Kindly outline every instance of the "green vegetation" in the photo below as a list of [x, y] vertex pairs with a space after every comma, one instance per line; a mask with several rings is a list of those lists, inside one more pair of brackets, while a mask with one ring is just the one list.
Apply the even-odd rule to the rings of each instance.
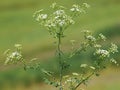
[[[42, 80], [38, 80], [39, 75], [36, 70], [32, 76], [33, 72], [24, 72], [23, 69], [17, 69], [20, 66], [16, 66], [15, 70], [12, 70], [15, 68], [12, 66], [4, 66], [2, 62], [6, 59], [3, 57], [3, 52], [8, 48], [12, 48], [12, 46], [16, 43], [20, 43], [25, 47], [23, 47], [25, 58], [32, 58], [36, 56], [40, 60], [42, 61], [47, 60], [43, 63], [48, 63], [46, 62], [51, 60], [47, 59], [50, 57], [50, 58], [54, 56], [54, 48], [52, 45], [53, 42], [54, 44], [54, 40], [49, 37], [45, 30], [35, 23], [33, 18], [32, 17], [32, 16], [34, 12], [42, 7], [47, 7], [55, 0], [43, 0], [45, 1], [39, 0], [22, 0], [18, 1], [14, 0], [2, 0], [4, 1], [0, 1], [0, 42], [1, 40], [0, 47], [0, 57], [1, 55], [0, 62], [0, 89], [8, 84], [10, 85], [11, 81], [14, 81], [14, 84], [19, 85], [19, 83], [23, 84], [26, 83], [31, 84], [27, 82], [33, 82], [33, 80], [37, 80], [34, 82], [39, 82]], [[120, 20], [120, 11], [119, 13], [120, 7], [120, 1], [118, 0], [86, 0], [91, 6], [91, 7], [85, 15], [81, 15], [81, 16], [77, 21], [77, 25], [73, 26], [65, 32], [69, 34], [65, 40], [63, 42], [68, 46], [64, 47], [66, 51], [70, 46], [71, 45], [66, 44], [71, 39], [79, 40], [81, 34], [80, 31], [85, 29], [89, 29], [94, 31], [92, 32], [98, 33], [102, 31], [102, 33], [110, 39], [110, 41], [117, 42], [116, 44], [118, 44], [120, 49], [120, 44], [119, 40], [120, 36], [119, 27], [115, 28], [120, 25], [119, 18]], [[56, 2], [61, 4], [69, 6], [72, 5], [73, 3], [84, 2], [84, 0], [78, 1], [80, 0], [67, 0], [61, 1], [62, 0]], [[47, 68], [48, 66], [49, 68], [55, 63], [53, 59], [53, 63], [52, 61], [50, 65], [49, 62], [47, 65], [43, 64], [43, 66]], [[112, 84], [110, 89], [113, 90], [112, 87], [119, 87], [116, 90], [120, 89], [119, 85], [115, 84], [116, 85]], [[119, 60], [120, 53], [117, 54], [117, 59]], [[75, 57], [76, 61], [81, 57]], [[77, 66], [75, 62], [71, 62], [71, 63], [75, 63], [76, 66]], [[76, 69], [76, 67], [75, 67], [72, 69]], [[84, 55], [81, 56], [84, 58]], [[79, 22], [81, 23], [79, 26]], [[96, 90], [97, 86], [96, 86], [95, 90]], [[69, 1], [69, 5], [68, 4]]]

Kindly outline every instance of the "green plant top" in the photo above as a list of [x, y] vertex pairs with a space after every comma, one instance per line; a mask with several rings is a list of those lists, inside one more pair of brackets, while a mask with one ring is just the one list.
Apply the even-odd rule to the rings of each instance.
[[90, 6], [86, 3], [82, 3], [84, 4], [80, 6], [81, 5], [77, 5], [75, 4], [71, 7], [73, 8], [67, 9], [66, 7], [60, 6], [55, 3], [54, 3], [49, 7], [53, 10], [50, 11], [54, 11], [50, 14], [43, 13], [46, 11], [43, 9], [42, 9], [38, 11], [35, 12], [33, 16], [36, 20], [37, 21], [41, 24], [40, 25], [46, 28], [47, 28], [47, 29], [51, 35], [52, 34], [56, 39], [58, 36], [58, 34], [62, 34], [60, 35], [63, 36], [65, 35], [63, 34], [66, 29], [70, 26], [75, 23], [74, 18], [78, 17], [81, 13], [85, 13], [85, 9], [89, 7]]

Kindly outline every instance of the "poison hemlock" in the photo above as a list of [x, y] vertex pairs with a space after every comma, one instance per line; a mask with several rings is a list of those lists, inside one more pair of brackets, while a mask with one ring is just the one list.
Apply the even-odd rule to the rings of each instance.
[[[46, 83], [55, 87], [59, 89], [60, 90], [76, 90], [82, 85], [80, 84], [84, 84], [86, 85], [90, 77], [91, 77], [94, 75], [99, 76], [99, 72], [105, 68], [105, 63], [113, 63], [117, 65], [118, 65], [117, 61], [112, 57], [112, 54], [114, 54], [119, 51], [116, 49], [118, 49], [117, 45], [116, 45], [112, 43], [110, 47], [107, 48], [109, 49], [104, 49], [104, 47], [98, 42], [102, 41], [106, 41], [106, 37], [102, 34], [99, 34], [98, 37], [95, 37], [90, 31], [86, 30], [82, 31], [84, 35], [84, 42], [82, 42], [79, 48], [74, 48], [73, 47], [71, 52], [67, 52], [69, 53], [66, 55], [62, 54], [64, 53], [61, 48], [62, 40], [64, 37], [65, 36], [64, 33], [67, 29], [67, 28], [73, 24], [75, 24], [75, 18], [80, 16], [82, 13], [86, 13], [86, 9], [90, 7], [91, 6], [86, 3], [84, 3], [81, 5], [74, 4], [71, 8], [67, 9], [68, 8], [55, 4], [57, 3], [53, 3], [50, 7], [51, 8], [53, 12], [50, 14], [46, 14], [44, 10], [45, 9], [42, 9], [38, 11], [35, 12], [33, 16], [38, 23], [42, 26], [46, 28], [50, 34], [51, 35], [57, 40], [56, 50], [56, 54], [58, 59], [59, 65], [59, 77], [58, 79], [52, 78], [52, 76], [54, 73], [41, 68], [41, 72], [42, 72], [50, 78], [43, 77]], [[93, 48], [94, 52], [93, 55], [96, 56], [96, 59], [92, 65], [89, 65], [84, 63], [79, 65], [81, 69], [80, 73], [74, 72], [68, 75], [63, 75], [63, 74], [66, 69], [67, 68], [71, 66], [65, 62], [68, 62], [63, 60], [64, 59], [62, 58], [67, 56], [66, 60], [67, 59], [69, 59], [73, 57], [82, 53], [83, 52], [87, 51], [88, 48]], [[30, 68], [30, 66], [27, 65], [25, 59], [24, 60], [21, 50], [23, 45], [17, 44], [15, 46], [15, 51], [11, 51], [10, 49], [5, 52], [6, 58], [5, 64], [15, 63], [19, 62], [23, 63], [24, 67], [25, 70], [29, 68]], [[71, 40], [72, 46], [74, 47], [74, 40]], [[32, 59], [30, 62], [35, 60]], [[32, 68], [36, 68], [34, 67], [32, 67]]]

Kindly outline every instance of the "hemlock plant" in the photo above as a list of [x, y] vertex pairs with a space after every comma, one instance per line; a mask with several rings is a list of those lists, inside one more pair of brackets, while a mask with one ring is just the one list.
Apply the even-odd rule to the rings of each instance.
[[[118, 47], [114, 44], [112, 42], [111, 46], [106, 49], [100, 44], [100, 41], [105, 41], [106, 39], [106, 38], [103, 34], [99, 34], [96, 38], [90, 31], [86, 30], [82, 31], [84, 35], [84, 40], [79, 47], [79, 48], [72, 48], [72, 51], [65, 54], [64, 53], [61, 48], [62, 40], [64, 37], [65, 36], [64, 33], [67, 28], [73, 24], [75, 24], [75, 18], [80, 16], [81, 14], [86, 12], [86, 9], [90, 7], [87, 3], [84, 3], [81, 5], [74, 4], [70, 9], [65, 8], [67, 7], [60, 6], [55, 3], [53, 3], [50, 7], [50, 9], [51, 7], [53, 12], [50, 14], [46, 14], [43, 9], [40, 10], [35, 12], [33, 16], [38, 23], [42, 26], [46, 28], [51, 35], [57, 40], [56, 53], [58, 60], [57, 58], [59, 65], [59, 78], [56, 79], [52, 77], [54, 73], [51, 72], [44, 69], [39, 69], [50, 78], [43, 77], [46, 83], [55, 87], [59, 89], [60, 90], [76, 90], [82, 85], [80, 84], [85, 84], [86, 86], [88, 79], [94, 75], [99, 76], [99, 72], [105, 68], [107, 63], [113, 63], [117, 65], [118, 65], [117, 61], [112, 57], [112, 54], [114, 54], [119, 51], [117, 49]], [[93, 48], [94, 52], [93, 54], [96, 58], [96, 60], [94, 60], [92, 64], [89, 65], [84, 63], [79, 65], [81, 66], [77, 68], [81, 68], [79, 73], [74, 72], [68, 75], [64, 75], [64, 71], [68, 68], [68, 70], [70, 66], [67, 62], [66, 64], [67, 60], [68, 60], [76, 55], [78, 55], [88, 50], [89, 48]], [[17, 44], [15, 46], [15, 51], [8, 50], [5, 52], [6, 58], [5, 64], [15, 63], [19, 62], [23, 63], [24, 67], [25, 70], [31, 67], [27, 65], [25, 59], [24, 60], [21, 50], [23, 45]], [[71, 42], [73, 46], [74, 47], [74, 40], [71, 40]], [[30, 63], [32, 61], [31, 59]], [[65, 58], [67, 59], [64, 59]]]

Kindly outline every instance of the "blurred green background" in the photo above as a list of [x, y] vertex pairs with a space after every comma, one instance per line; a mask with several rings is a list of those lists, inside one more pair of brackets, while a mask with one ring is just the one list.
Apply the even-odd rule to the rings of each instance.
[[[31, 71], [25, 72], [22, 67], [24, 67], [20, 64], [21, 65], [13, 65], [5, 66], [4, 63], [5, 58], [3, 54], [5, 50], [9, 48], [13, 49], [14, 44], [19, 43], [23, 45], [23, 51], [25, 58], [29, 59], [34, 58], [38, 58], [41, 64], [40, 68], [41, 67], [53, 69], [57, 74], [55, 60], [51, 59], [54, 57], [55, 53], [55, 47], [54, 43], [55, 39], [54, 40], [45, 29], [39, 26], [40, 25], [36, 22], [32, 16], [35, 11], [40, 9], [43, 8], [49, 8], [49, 7], [53, 2], [57, 2], [59, 4], [64, 5], [69, 8], [72, 4], [81, 3], [85, 2], [91, 5], [91, 8], [89, 8], [86, 14], [81, 14], [81, 15], [77, 20], [76, 24], [71, 26], [65, 33], [66, 35], [65, 39], [63, 41], [63, 50], [66, 51], [71, 48], [70, 42], [68, 41], [75, 39], [78, 43], [82, 40], [81, 36], [81, 30], [90, 30], [96, 34], [97, 35], [98, 33], [102, 33], [106, 35], [108, 39], [108, 43], [112, 41], [113, 42], [115, 42], [118, 46], [120, 51], [120, 0], [1, 0], [0, 3], [0, 90], [48, 90], [48, 88], [52, 90], [57, 90], [41, 83], [42, 78], [42, 74], [38, 71]], [[96, 78], [96, 77], [92, 79], [90, 85], [87, 87], [85, 87], [85, 90], [120, 90], [120, 72], [119, 68], [117, 69], [112, 67], [105, 72], [104, 71], [100, 79]], [[84, 58], [84, 57], [88, 56], [87, 58], [92, 58], [87, 55], [82, 55], [79, 57], [72, 58], [76, 60], [72, 61], [71, 61], [75, 66], [79, 66], [77, 62], [80, 57]], [[120, 53], [118, 53], [115, 57], [119, 62], [120, 64]], [[77, 67], [72, 67], [72, 70], [78, 70]], [[90, 52], [87, 52], [87, 54], [90, 54]]]

